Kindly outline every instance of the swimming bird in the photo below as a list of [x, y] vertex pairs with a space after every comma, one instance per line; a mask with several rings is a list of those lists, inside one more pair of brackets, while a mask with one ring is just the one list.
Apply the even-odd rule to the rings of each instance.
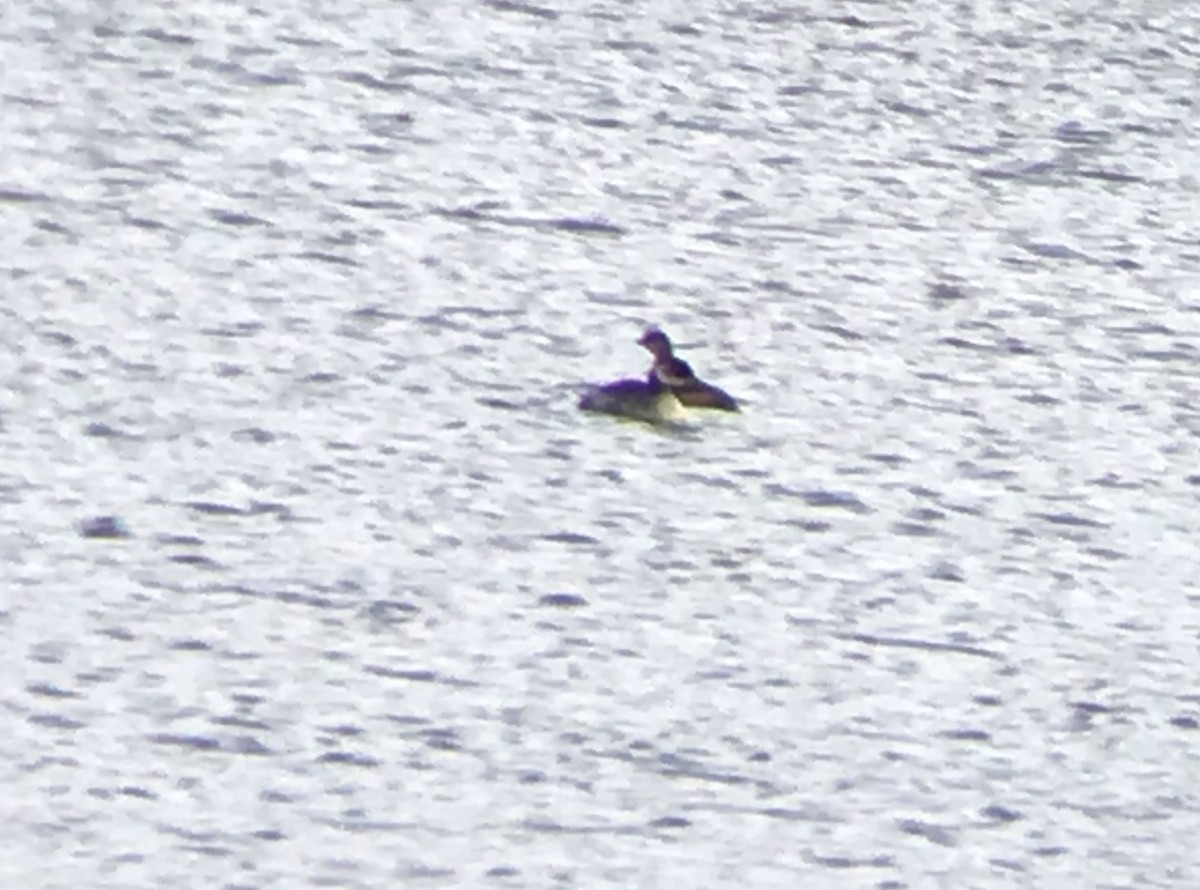
[[583, 410], [604, 413], [657, 423], [678, 419], [683, 416], [683, 408], [673, 391], [653, 371], [644, 379], [622, 379], [590, 388], [578, 401], [578, 407]]
[[684, 407], [709, 408], [738, 412], [737, 402], [726, 392], [697, 378], [688, 363], [675, 356], [669, 338], [657, 327], [649, 327], [637, 342], [654, 355], [654, 361], [645, 379], [622, 379], [591, 388], [580, 399], [577, 406], [581, 409], [656, 422], [678, 419], [684, 415]]
[[672, 344], [666, 334], [657, 327], [648, 327], [637, 342], [650, 352], [654, 358], [650, 373], [670, 389], [683, 406], [697, 408], [708, 408], [735, 412], [740, 410], [735, 399], [723, 390], [698, 378], [688, 363], [674, 355]]

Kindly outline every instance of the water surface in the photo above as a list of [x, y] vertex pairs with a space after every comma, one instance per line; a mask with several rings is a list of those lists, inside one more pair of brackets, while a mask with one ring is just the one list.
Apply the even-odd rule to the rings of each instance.
[[[0, 861], [13, 887], [95, 887], [1193, 887], [1197, 879], [1200, 596], [1196, 592], [1198, 228], [1196, 78], [1200, 20], [1182, 4], [1151, 14], [1140, 4], [976, 7], [597, 2], [571, 9], [503, 2], [316, 4], [93, 4], [71, 1], [15, 6], [0, 24], [0, 629], [4, 658]], [[576, 412], [578, 385], [641, 372], [640, 326], [661, 323], [700, 373], [744, 399], [746, 412], [662, 431]]]

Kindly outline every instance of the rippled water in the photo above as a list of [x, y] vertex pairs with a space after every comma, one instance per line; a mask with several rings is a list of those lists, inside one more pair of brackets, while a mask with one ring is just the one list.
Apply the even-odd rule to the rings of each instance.
[[[509, 2], [106, 4], [12, 4], [0, 22], [0, 639], [3, 643], [0, 874], [10, 887], [1129, 887], [1197, 887], [1200, 821], [1197, 386], [1200, 17], [1186, 4], [590, 4], [552, 8]], [[577, 386], [644, 370], [634, 339], [646, 322], [663, 324], [701, 374], [744, 399], [747, 411], [662, 431], [576, 412]]]

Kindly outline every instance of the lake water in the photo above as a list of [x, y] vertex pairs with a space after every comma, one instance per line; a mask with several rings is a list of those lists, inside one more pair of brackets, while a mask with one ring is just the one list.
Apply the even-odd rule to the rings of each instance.
[[[1200, 144], [1200, 16], [1187, 4], [589, 2], [552, 8], [519, 2], [33, 3], [10, 5], [0, 22], [0, 694], [7, 729], [0, 737], [0, 885], [33, 888], [1195, 888], [1200, 880], [1199, 520]], [[579, 386], [646, 370], [636, 338], [645, 323], [661, 323], [699, 373], [742, 398], [746, 411], [662, 429], [577, 412]]]

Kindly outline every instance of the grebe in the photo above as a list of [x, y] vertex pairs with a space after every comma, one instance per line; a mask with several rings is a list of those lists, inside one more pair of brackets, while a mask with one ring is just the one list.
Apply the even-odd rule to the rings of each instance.
[[737, 402], [726, 392], [697, 378], [689, 365], [675, 356], [669, 338], [656, 327], [646, 328], [638, 342], [654, 356], [654, 361], [645, 379], [623, 379], [591, 388], [579, 400], [578, 407], [583, 410], [600, 412], [655, 422], [677, 419], [682, 416], [684, 407], [709, 408], [738, 412]]
[[736, 400], [722, 389], [701, 380], [696, 376], [688, 363], [674, 355], [672, 345], [666, 334], [656, 327], [650, 327], [645, 330], [638, 342], [655, 357], [650, 373], [671, 389], [681, 404], [686, 407], [715, 409], [735, 412], [740, 410]]
[[674, 392], [652, 371], [645, 379], [622, 379], [593, 387], [583, 394], [578, 403], [579, 409], [622, 416], [652, 422], [663, 422], [682, 418], [684, 410]]

